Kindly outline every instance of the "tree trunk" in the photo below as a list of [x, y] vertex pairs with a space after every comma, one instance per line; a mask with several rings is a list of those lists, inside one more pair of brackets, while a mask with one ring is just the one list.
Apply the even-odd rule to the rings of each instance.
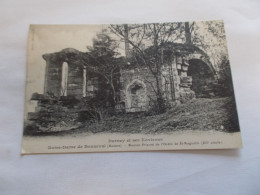
[[113, 81], [111, 81], [110, 84], [112, 94], [110, 95], [112, 96], [111, 99], [111, 103], [113, 108], [115, 108], [116, 102], [116, 94], [115, 89], [113, 83]]
[[185, 22], [185, 32], [186, 44], [191, 45], [192, 41], [191, 40], [191, 35], [189, 22]]
[[158, 75], [156, 77], [156, 82], [157, 92], [156, 96], [157, 94], [157, 99], [158, 109], [159, 113], [164, 113], [166, 110], [165, 102], [163, 96], [161, 87], [162, 87], [160, 84], [160, 79]]
[[162, 86], [160, 81], [161, 77], [161, 66], [158, 53], [158, 33], [156, 28], [156, 24], [154, 24], [154, 53], [156, 69], [155, 80], [156, 78], [157, 96], [157, 101], [159, 113], [164, 113], [166, 110], [165, 102], [164, 101], [162, 91]]
[[129, 59], [131, 57], [130, 54], [130, 50], [128, 36], [128, 30], [129, 32], [128, 26], [126, 23], [124, 26], [124, 33], [125, 47], [125, 54], [127, 59]]

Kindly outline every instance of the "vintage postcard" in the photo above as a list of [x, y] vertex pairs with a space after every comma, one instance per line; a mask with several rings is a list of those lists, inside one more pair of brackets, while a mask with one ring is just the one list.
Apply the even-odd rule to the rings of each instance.
[[242, 147], [241, 137], [235, 100], [223, 21], [205, 21], [201, 22], [184, 22], [166, 23], [91, 25], [31, 25], [29, 31], [28, 46], [26, 92], [22, 154], [45, 153], [101, 152], [124, 151], [144, 151], [198, 149], [215, 149], [238, 148]]

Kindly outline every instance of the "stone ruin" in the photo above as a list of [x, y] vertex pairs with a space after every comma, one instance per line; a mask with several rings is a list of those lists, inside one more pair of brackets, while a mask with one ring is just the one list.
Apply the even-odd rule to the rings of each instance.
[[[172, 58], [164, 61], [162, 67], [162, 75], [160, 79], [160, 82], [164, 98], [167, 102], [174, 105], [179, 102], [182, 103], [197, 97], [214, 97], [214, 86], [216, 83], [216, 73], [207, 55], [197, 47], [193, 46], [188, 46], [184, 44], [175, 44], [173, 43], [165, 49], [174, 54], [169, 58]], [[120, 98], [122, 105], [126, 105], [122, 108], [127, 112], [136, 112], [148, 110], [153, 101], [156, 100], [156, 96], [154, 88], [157, 88], [154, 84], [156, 81], [154, 77], [151, 73], [148, 67], [131, 67], [131, 63], [121, 70], [120, 87]]]
[[[82, 124], [79, 119], [85, 111], [79, 108], [79, 103], [81, 99], [93, 99], [100, 89], [100, 78], [95, 74], [82, 65], [80, 59], [83, 53], [74, 49], [68, 48], [59, 52], [48, 54], [44, 54], [43, 58], [46, 62], [44, 94], [33, 94], [32, 99], [39, 102], [34, 113], [28, 113], [28, 120], [36, 122], [40, 119], [40, 123], [41, 130], [45, 125], [47, 130], [54, 131], [58, 124], [64, 130], [67, 125], [69, 129], [78, 127]], [[198, 97], [212, 97], [214, 94], [212, 86], [215, 81], [215, 71], [207, 55], [195, 46], [189, 46], [182, 44], [173, 44], [165, 48], [173, 53], [170, 61], [163, 63], [162, 68], [162, 75], [160, 81], [164, 98], [171, 104], [178, 102], [184, 103], [189, 100]], [[147, 67], [133, 67], [126, 62], [120, 72], [117, 83], [116, 92], [116, 101], [115, 110], [118, 112], [124, 112], [128, 113], [137, 112], [148, 111], [156, 97], [154, 90], [155, 79]], [[50, 122], [54, 123], [50, 129]], [[67, 103], [74, 100], [74, 103]], [[71, 120], [69, 124], [65, 122]]]

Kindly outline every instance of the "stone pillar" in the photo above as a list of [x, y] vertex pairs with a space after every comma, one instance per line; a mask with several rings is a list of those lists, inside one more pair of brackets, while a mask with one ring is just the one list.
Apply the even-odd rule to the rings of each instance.
[[171, 99], [171, 95], [170, 80], [170, 70], [169, 66], [163, 66], [162, 69], [162, 74], [161, 78], [162, 82], [162, 90], [164, 95], [167, 100]]
[[171, 66], [172, 72], [172, 80], [171, 84], [172, 86], [171, 88], [173, 96], [173, 101], [177, 101], [179, 98], [179, 89], [180, 79], [178, 73], [178, 63], [179, 57], [177, 56], [175, 56], [173, 60], [173, 62]]
[[179, 94], [180, 96], [180, 101], [183, 102], [187, 101], [191, 99], [195, 98], [195, 92], [190, 89], [192, 85], [192, 78], [191, 76], [187, 76], [187, 73], [189, 65], [185, 57], [184, 57], [182, 61], [181, 67], [180, 82], [179, 86], [180, 88]]
[[79, 65], [71, 64], [69, 64], [68, 75], [68, 84], [67, 95], [69, 95], [77, 97], [79, 99], [83, 97], [83, 67]]
[[128, 61], [131, 56], [129, 44], [128, 36], [129, 28], [128, 30], [128, 26], [126, 23], [124, 26], [124, 34], [125, 38], [124, 36], [125, 42], [125, 51], [126, 59], [128, 59]]
[[45, 81], [44, 92], [46, 94], [51, 94], [57, 97], [61, 96], [60, 95], [61, 85], [62, 72], [61, 68], [62, 64], [56, 60], [54, 54], [47, 54], [42, 56], [45, 59], [46, 63]]

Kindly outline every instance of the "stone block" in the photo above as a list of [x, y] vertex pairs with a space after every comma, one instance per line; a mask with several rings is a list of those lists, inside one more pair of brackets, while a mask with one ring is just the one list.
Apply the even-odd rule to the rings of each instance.
[[191, 76], [188, 76], [184, 77], [180, 77], [180, 80], [182, 84], [187, 83], [192, 83], [192, 77]]
[[83, 90], [81, 89], [68, 89], [67, 94], [69, 95], [73, 95], [71, 96], [76, 95], [81, 95], [82, 97], [83, 93]]
[[181, 76], [182, 77], [186, 77], [187, 75], [187, 71], [181, 71], [180, 77]]
[[184, 64], [182, 66], [182, 71], [188, 71], [188, 66]]
[[32, 100], [40, 100], [49, 99], [49, 97], [43, 94], [33, 93], [31, 99]]
[[192, 99], [196, 98], [195, 92], [189, 89], [182, 89], [181, 91], [180, 89], [179, 95], [179, 99], [181, 103], [184, 103]]
[[39, 114], [38, 113], [30, 112], [29, 111], [27, 118], [29, 120], [37, 120], [39, 118]]
[[190, 88], [191, 86], [191, 84], [186, 83], [184, 84], [180, 84], [180, 87], [183, 88]]
[[83, 83], [83, 78], [79, 77], [73, 77], [69, 76], [68, 79], [68, 84], [77, 83]]

